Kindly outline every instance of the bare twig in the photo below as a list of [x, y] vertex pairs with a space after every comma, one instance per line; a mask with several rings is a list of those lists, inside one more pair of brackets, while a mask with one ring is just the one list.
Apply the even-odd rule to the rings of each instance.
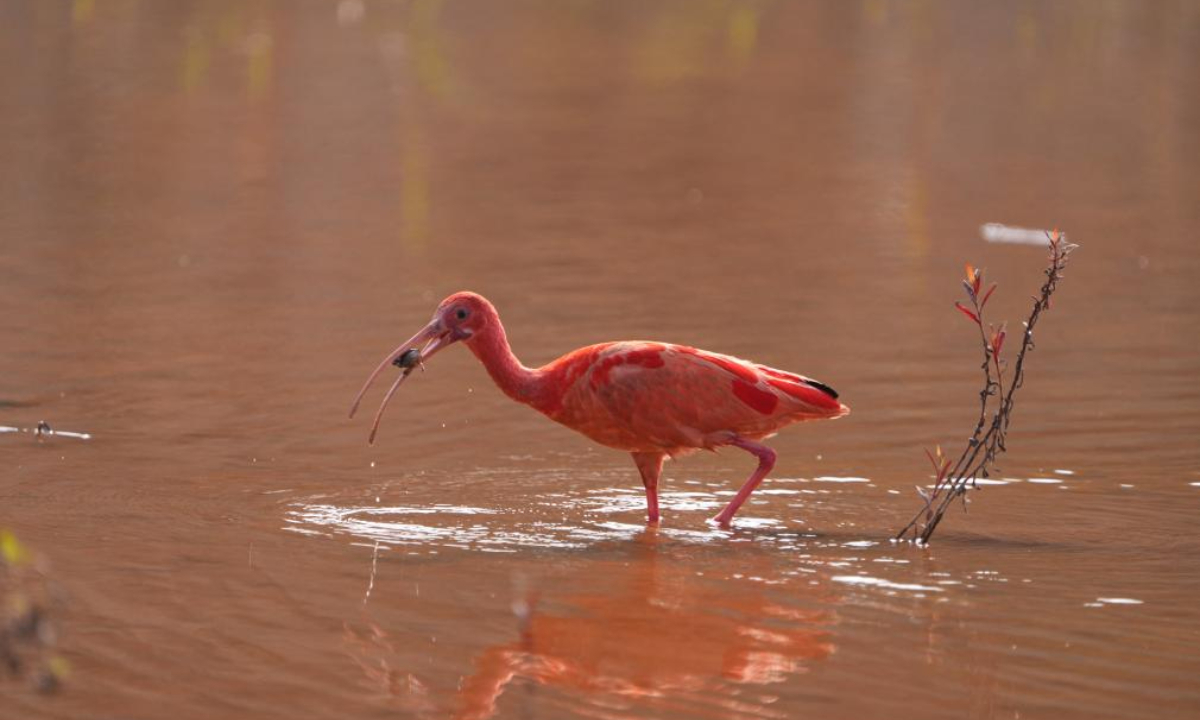
[[939, 446], [935, 453], [926, 452], [934, 467], [936, 479], [929, 492], [918, 488], [924, 506], [909, 523], [896, 535], [896, 539], [927, 543], [954, 500], [961, 498], [965, 507], [967, 490], [976, 486], [976, 479], [988, 477], [997, 456], [1006, 451], [1006, 438], [1014, 406], [1014, 394], [1023, 385], [1026, 355], [1034, 348], [1033, 331], [1041, 315], [1051, 308], [1051, 297], [1063, 275], [1070, 254], [1077, 246], [1068, 242], [1065, 235], [1056, 230], [1048, 234], [1050, 253], [1040, 296], [1035, 297], [1031, 313], [1025, 322], [1022, 343], [1010, 376], [1005, 379], [1006, 363], [1001, 357], [1007, 326], [985, 325], [985, 307], [997, 285], [992, 284], [986, 291], [982, 291], [982, 272], [967, 264], [964, 284], [969, 304], [955, 302], [956, 308], [978, 326], [983, 355], [982, 366], [984, 385], [980, 393], [980, 413], [975, 429], [957, 460], [952, 463], [944, 457]]

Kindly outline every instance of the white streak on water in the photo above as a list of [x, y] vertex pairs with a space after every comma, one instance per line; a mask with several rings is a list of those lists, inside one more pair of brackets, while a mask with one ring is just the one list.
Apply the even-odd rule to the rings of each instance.
[[1005, 225], [1000, 223], [987, 223], [980, 227], [981, 236], [985, 241], [995, 243], [1019, 244], [1045, 246], [1049, 245], [1048, 231], [1039, 229], [1030, 229]]
[[884, 589], [924, 592], [943, 592], [943, 588], [932, 586], [925, 586], [916, 584], [894, 583], [884, 579], [865, 576], [833, 576], [832, 581], [849, 584], [883, 588]]
[[770, 518], [764, 518], [744, 517], [740, 516], [735, 517], [732, 523], [734, 529], [743, 529], [766, 528], [782, 527], [783, 523], [778, 520]]
[[78, 433], [70, 431], [53, 431], [49, 434], [56, 436], [67, 437], [86, 440], [92, 437], [89, 433]]

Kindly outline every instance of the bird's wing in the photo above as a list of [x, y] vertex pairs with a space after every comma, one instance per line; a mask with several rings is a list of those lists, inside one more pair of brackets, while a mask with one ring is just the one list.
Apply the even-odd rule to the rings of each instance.
[[563, 397], [563, 412], [556, 419], [605, 444], [626, 449], [710, 447], [716, 438], [732, 433], [759, 438], [800, 419], [837, 417], [846, 411], [826, 387], [799, 376], [731, 357], [683, 346], [644, 342], [624, 342], [598, 347]]

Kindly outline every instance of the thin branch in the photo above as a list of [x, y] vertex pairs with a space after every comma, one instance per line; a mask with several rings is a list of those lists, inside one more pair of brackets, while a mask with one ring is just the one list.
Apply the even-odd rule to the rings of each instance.
[[[1068, 242], [1065, 235], [1056, 230], [1048, 234], [1050, 253], [1045, 274], [1046, 278], [1025, 323], [1021, 346], [1006, 386], [1001, 355], [1007, 334], [1005, 324], [997, 328], [989, 324], [985, 330], [985, 308], [995, 288], [994, 284], [980, 297], [983, 273], [967, 264], [964, 284], [970, 305], [955, 303], [956, 307], [978, 327], [982, 351], [983, 387], [980, 391], [980, 414], [972, 434], [958, 458], [952, 465], [948, 460], [942, 468], [935, 462], [936, 479], [931, 491], [919, 490], [924, 506], [894, 538], [927, 544], [953, 501], [961, 498], [965, 507], [967, 491], [976, 485], [976, 479], [988, 477], [997, 457], [1007, 450], [1006, 439], [1012, 416], [1016, 391], [1023, 386], [1026, 355], [1034, 349], [1033, 331], [1042, 314], [1050, 309], [1052, 296], [1063, 277], [1070, 254], [1077, 246]], [[940, 460], [942, 451], [939, 446], [936, 454]]]

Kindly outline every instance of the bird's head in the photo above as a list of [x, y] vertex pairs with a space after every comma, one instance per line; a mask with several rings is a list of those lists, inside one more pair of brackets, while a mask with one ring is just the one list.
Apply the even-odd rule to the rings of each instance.
[[449, 296], [439, 304], [431, 324], [440, 322], [440, 326], [450, 338], [442, 346], [461, 340], [469, 343], [482, 331], [489, 327], [497, 316], [495, 309], [487, 299], [473, 292], [463, 291]]
[[449, 296], [439, 304], [430, 322], [388, 355], [370, 375], [352, 405], [350, 417], [354, 416], [364, 395], [374, 381], [389, 365], [394, 364], [402, 368], [402, 372], [386, 394], [376, 415], [369, 440], [373, 443], [384, 409], [399, 386], [419, 364], [421, 368], [435, 354], [460, 340], [470, 345], [496, 323], [497, 313], [489, 301], [476, 293], [464, 291]]

